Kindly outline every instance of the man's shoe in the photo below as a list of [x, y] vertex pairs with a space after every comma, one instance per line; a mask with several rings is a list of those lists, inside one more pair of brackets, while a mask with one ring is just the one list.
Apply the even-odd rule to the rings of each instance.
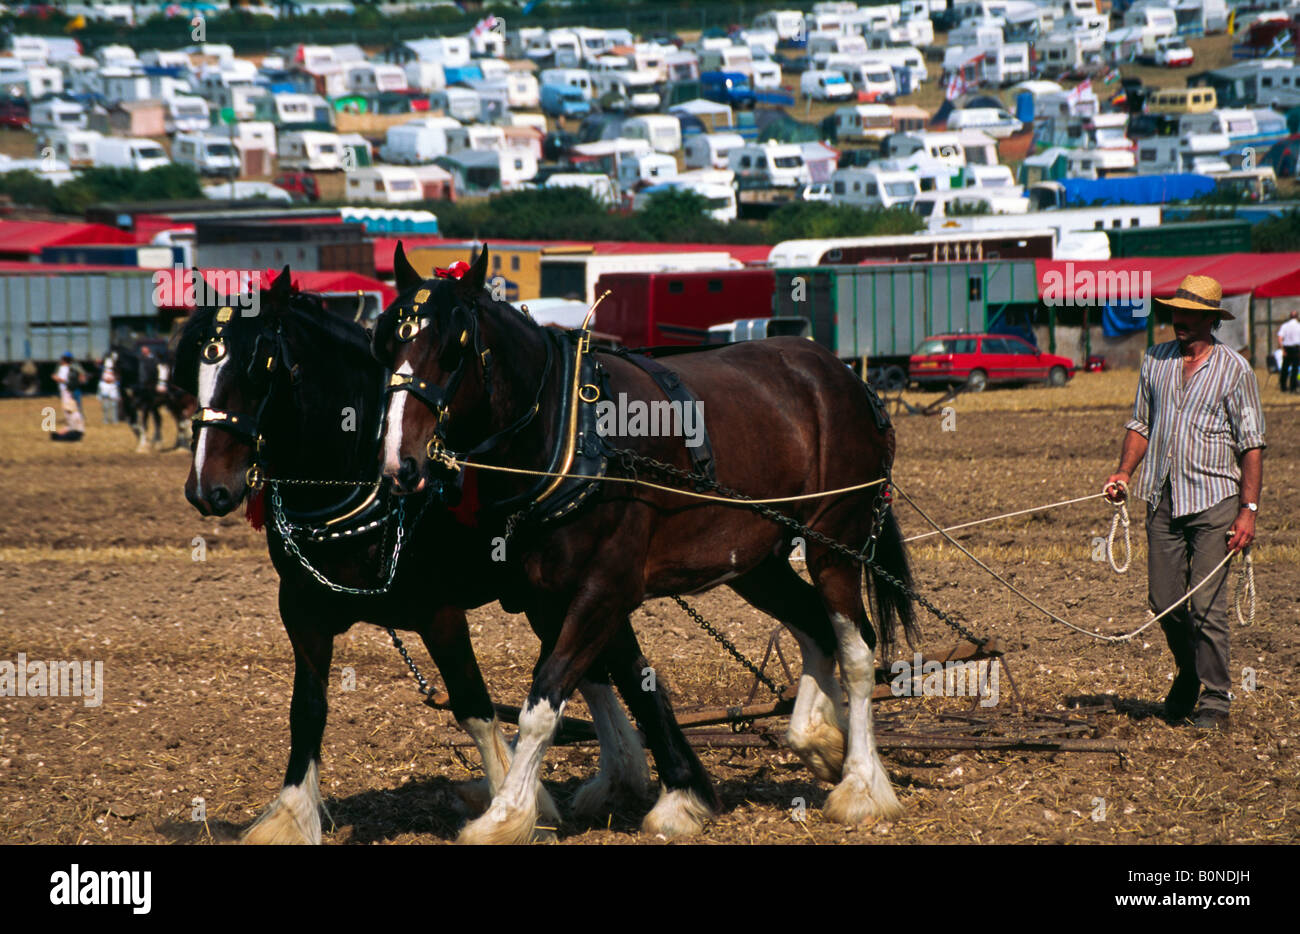
[[1192, 724], [1198, 729], [1228, 732], [1230, 728], [1230, 720], [1228, 711], [1208, 709], [1203, 709], [1196, 714]]
[[1165, 699], [1164, 712], [1165, 718], [1173, 724], [1189, 718], [1194, 710], [1199, 696], [1201, 684], [1194, 671], [1180, 671], [1176, 676], [1170, 691]]

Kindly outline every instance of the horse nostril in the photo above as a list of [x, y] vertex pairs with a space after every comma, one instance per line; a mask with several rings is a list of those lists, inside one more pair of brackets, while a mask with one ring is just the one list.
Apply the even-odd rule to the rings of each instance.
[[396, 478], [400, 487], [406, 489], [413, 489], [418, 481], [419, 468], [414, 458], [409, 456], [401, 461], [400, 467]]
[[232, 500], [229, 490], [223, 486], [217, 486], [212, 489], [208, 496], [208, 500], [214, 511], [221, 512], [228, 510], [230, 508]]

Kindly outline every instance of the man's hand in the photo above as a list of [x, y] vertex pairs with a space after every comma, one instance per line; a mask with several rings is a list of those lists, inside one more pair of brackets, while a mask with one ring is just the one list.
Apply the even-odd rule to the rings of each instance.
[[1251, 510], [1242, 508], [1229, 531], [1228, 551], [1242, 550], [1252, 544], [1255, 537], [1256, 514]]
[[1127, 472], [1120, 471], [1109, 476], [1103, 488], [1103, 492], [1110, 503], [1120, 503], [1125, 501], [1127, 496], [1127, 486], [1132, 479]]

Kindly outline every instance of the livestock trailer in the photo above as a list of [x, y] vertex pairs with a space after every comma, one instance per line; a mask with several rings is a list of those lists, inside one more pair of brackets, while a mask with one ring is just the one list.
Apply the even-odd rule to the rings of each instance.
[[909, 357], [922, 340], [935, 333], [982, 332], [994, 324], [1022, 326], [1031, 321], [1038, 299], [1034, 260], [999, 260], [995, 261], [818, 266], [775, 269], [774, 317], [805, 317], [811, 321], [813, 338], [844, 360], [862, 364], [870, 377], [884, 376], [894, 366], [905, 374]]
[[743, 318], [766, 318], [771, 316], [775, 275], [770, 268], [725, 270], [662, 272], [614, 272], [601, 274], [595, 286], [596, 294], [610, 293], [598, 307], [595, 327], [598, 331], [630, 347], [699, 344], [709, 341], [709, 328]]

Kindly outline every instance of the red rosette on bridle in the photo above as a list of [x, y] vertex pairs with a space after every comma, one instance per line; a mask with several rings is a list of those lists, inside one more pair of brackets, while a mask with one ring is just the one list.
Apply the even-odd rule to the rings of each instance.
[[461, 279], [470, 268], [469, 264], [463, 261], [456, 261], [446, 268], [434, 268], [434, 278], [440, 278]]
[[250, 526], [257, 531], [263, 531], [265, 524], [265, 510], [264, 487], [254, 490], [250, 490], [247, 497], [246, 508], [246, 518]]

